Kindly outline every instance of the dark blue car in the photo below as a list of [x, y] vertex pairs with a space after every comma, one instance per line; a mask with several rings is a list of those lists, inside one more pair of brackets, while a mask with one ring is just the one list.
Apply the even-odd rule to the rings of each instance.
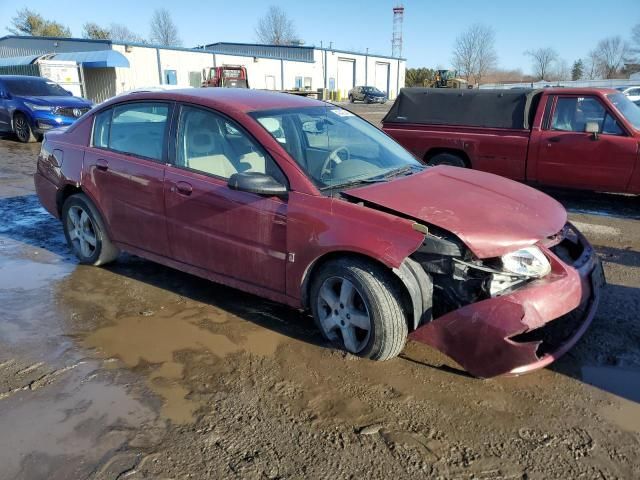
[[69, 125], [92, 107], [92, 103], [86, 99], [75, 97], [69, 92], [54, 82], [45, 78], [29, 76], [10, 76], [0, 75], [0, 132], [13, 132], [21, 142], [33, 142], [42, 138], [43, 133], [53, 128]]

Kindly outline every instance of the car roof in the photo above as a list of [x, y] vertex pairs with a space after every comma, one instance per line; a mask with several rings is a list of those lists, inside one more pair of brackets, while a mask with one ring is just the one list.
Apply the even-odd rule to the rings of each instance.
[[619, 91], [613, 88], [606, 88], [584, 87], [562, 88], [564, 87], [549, 87], [542, 90], [546, 93], [557, 94], [578, 94], [578, 95], [582, 94], [587, 95], [595, 93], [609, 94], [612, 93], [620, 93]]
[[223, 108], [244, 112], [302, 107], [327, 106], [325, 102], [296, 95], [279, 92], [238, 88], [205, 87], [207, 88], [195, 88], [160, 91], [137, 92], [120, 95], [105, 103], [108, 104], [139, 99], [144, 100], [159, 100], [182, 101], [218, 108]]

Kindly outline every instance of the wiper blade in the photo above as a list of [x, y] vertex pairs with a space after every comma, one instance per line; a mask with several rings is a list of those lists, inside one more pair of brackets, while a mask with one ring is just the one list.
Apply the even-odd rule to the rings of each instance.
[[388, 179], [384, 177], [376, 177], [374, 178], [360, 179], [347, 182], [343, 183], [328, 185], [319, 189], [321, 191], [329, 190], [330, 189], [351, 187], [356, 185], [363, 184], [379, 183], [387, 181]]

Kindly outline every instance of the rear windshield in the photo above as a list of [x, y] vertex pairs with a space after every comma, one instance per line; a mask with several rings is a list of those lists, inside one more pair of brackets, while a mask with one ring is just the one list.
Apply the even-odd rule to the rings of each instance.
[[2, 79], [10, 94], [18, 96], [65, 96], [70, 94], [67, 91], [57, 84], [49, 80], [38, 77], [31, 77], [33, 78], [9, 79]]
[[629, 122], [636, 130], [640, 130], [640, 107], [629, 100], [627, 96], [621, 93], [609, 94], [608, 98], [611, 102]]

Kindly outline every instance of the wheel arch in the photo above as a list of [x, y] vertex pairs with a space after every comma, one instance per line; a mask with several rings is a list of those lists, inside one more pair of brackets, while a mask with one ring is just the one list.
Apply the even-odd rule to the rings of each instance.
[[425, 163], [429, 164], [432, 159], [437, 155], [445, 153], [449, 154], [454, 155], [462, 159], [465, 164], [466, 168], [472, 168], [472, 164], [470, 158], [467, 153], [463, 150], [454, 148], [440, 147], [436, 147], [429, 150], [425, 153], [424, 158]]
[[80, 185], [69, 183], [60, 188], [56, 197], [56, 204], [60, 218], [62, 218], [62, 210], [64, 203], [70, 196], [81, 193], [86, 196], [100, 216], [105, 229], [110, 238], [112, 239], [110, 227], [104, 214], [99, 205], [88, 191], [84, 190]]
[[424, 270], [414, 261], [407, 257], [398, 268], [392, 268], [379, 260], [359, 252], [344, 250], [339, 250], [326, 253], [315, 259], [305, 270], [301, 287], [301, 303], [305, 309], [310, 309], [310, 294], [312, 280], [322, 266], [331, 261], [347, 258], [358, 259], [378, 265], [391, 273], [402, 296], [400, 303], [406, 315], [409, 330], [415, 330], [425, 319], [426, 315], [430, 321], [431, 313], [432, 287], [431, 282]]

